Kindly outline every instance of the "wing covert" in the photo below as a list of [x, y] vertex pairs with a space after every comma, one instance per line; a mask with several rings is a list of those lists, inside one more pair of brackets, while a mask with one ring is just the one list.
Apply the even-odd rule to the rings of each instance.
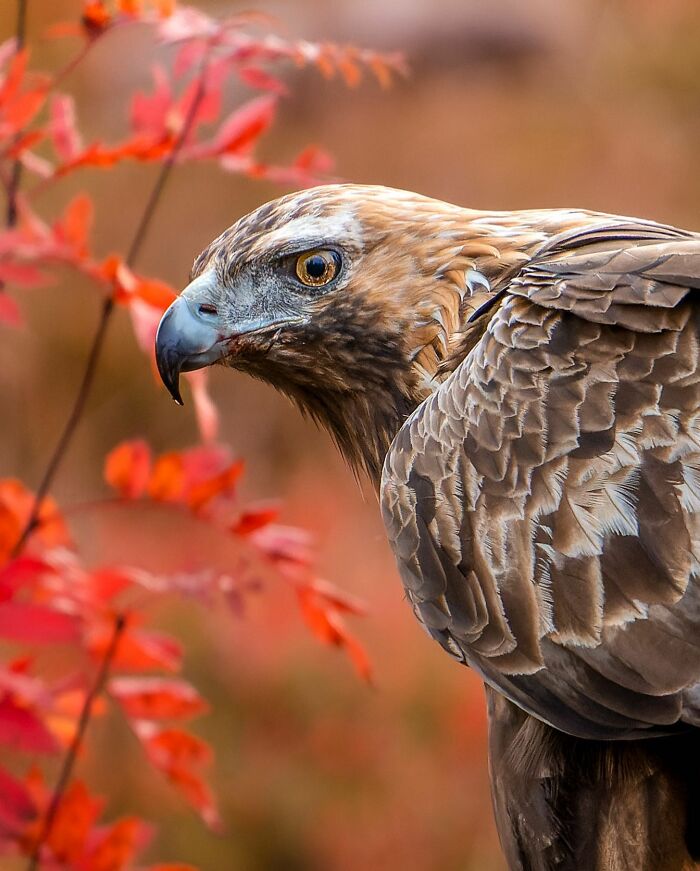
[[587, 235], [584, 249], [567, 239], [527, 265], [511, 283], [478, 342], [469, 350], [461, 364], [406, 422], [387, 455], [382, 484], [383, 515], [409, 598], [422, 624], [450, 653], [476, 668], [486, 680], [526, 710], [564, 730], [586, 737], [610, 737], [673, 730], [680, 719], [700, 725], [700, 584], [697, 579], [700, 550], [700, 380], [697, 373], [700, 326], [694, 292], [700, 288], [700, 239], [686, 236], [663, 240], [637, 227], [637, 239]]

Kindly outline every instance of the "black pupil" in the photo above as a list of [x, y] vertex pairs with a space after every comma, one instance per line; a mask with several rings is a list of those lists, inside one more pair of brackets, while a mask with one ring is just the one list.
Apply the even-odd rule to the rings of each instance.
[[313, 255], [307, 259], [305, 264], [307, 273], [311, 278], [317, 280], [322, 278], [325, 276], [328, 265], [327, 261], [320, 255]]

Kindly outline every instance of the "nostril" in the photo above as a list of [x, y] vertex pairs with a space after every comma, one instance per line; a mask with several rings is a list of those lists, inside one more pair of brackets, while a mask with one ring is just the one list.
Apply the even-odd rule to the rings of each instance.
[[216, 306], [209, 304], [200, 304], [198, 307], [198, 313], [204, 315], [211, 315], [216, 316], [218, 313]]

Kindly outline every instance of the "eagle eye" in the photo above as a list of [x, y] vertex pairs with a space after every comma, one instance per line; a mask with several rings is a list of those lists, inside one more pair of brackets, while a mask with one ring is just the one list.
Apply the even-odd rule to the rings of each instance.
[[296, 275], [300, 282], [306, 286], [313, 287], [321, 287], [327, 285], [338, 275], [341, 265], [341, 257], [336, 251], [328, 249], [318, 249], [313, 251], [304, 253], [297, 258], [295, 266]]

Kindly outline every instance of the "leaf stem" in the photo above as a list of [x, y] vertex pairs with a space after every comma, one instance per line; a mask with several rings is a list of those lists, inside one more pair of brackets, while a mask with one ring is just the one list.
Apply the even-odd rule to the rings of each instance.
[[115, 618], [110, 641], [92, 685], [86, 695], [80, 714], [75, 734], [67, 751], [41, 827], [40, 832], [31, 854], [26, 871], [37, 871], [39, 867], [41, 849], [50, 837], [59, 807], [73, 773], [79, 751], [92, 715], [94, 703], [104, 688], [122, 635], [126, 626], [126, 617], [119, 613]]
[[[51, 487], [57, 472], [69, 447], [76, 429], [81, 419], [93, 382], [115, 305], [113, 296], [104, 301], [73, 406], [65, 425], [37, 488], [28, 519], [11, 553], [11, 558], [17, 557], [22, 551], [30, 535], [41, 523], [40, 513], [43, 501]], [[209, 58], [206, 54], [202, 61], [198, 75], [198, 86], [178, 136], [169, 154], [162, 164], [158, 175], [144, 208], [125, 258], [126, 265], [132, 268], [141, 251], [163, 193], [179, 154], [191, 131], [199, 109], [206, 92], [206, 71]]]

